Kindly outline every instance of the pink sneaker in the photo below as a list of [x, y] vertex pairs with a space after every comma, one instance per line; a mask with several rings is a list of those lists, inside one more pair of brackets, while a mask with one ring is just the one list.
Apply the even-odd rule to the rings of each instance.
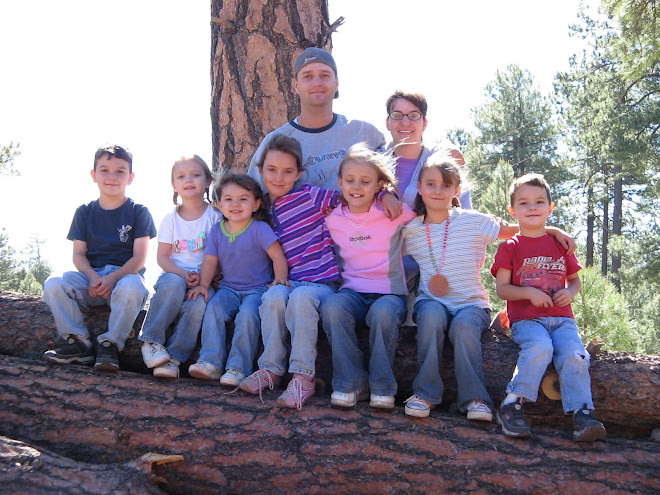
[[261, 394], [261, 392], [267, 388], [272, 389], [280, 383], [281, 377], [265, 369], [259, 369], [247, 377], [242, 380], [239, 386], [240, 389], [252, 394]]
[[302, 409], [302, 407], [305, 403], [315, 392], [315, 383], [314, 378], [301, 375], [295, 374], [293, 378], [289, 383], [285, 391], [277, 400], [277, 404], [281, 407]]

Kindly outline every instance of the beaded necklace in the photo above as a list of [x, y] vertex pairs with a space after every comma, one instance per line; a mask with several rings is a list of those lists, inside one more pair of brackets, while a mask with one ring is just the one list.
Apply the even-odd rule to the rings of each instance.
[[439, 265], [436, 261], [432, 245], [429, 224], [425, 224], [426, 227], [427, 239], [430, 257], [434, 268], [437, 273], [429, 279], [428, 287], [431, 294], [437, 297], [441, 297], [447, 294], [449, 290], [448, 280], [442, 275], [440, 273], [444, 265], [450, 220], [450, 216], [448, 216], [445, 223], [445, 229]]

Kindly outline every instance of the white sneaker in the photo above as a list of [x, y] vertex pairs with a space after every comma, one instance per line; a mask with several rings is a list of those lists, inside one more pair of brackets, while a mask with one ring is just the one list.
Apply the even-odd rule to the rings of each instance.
[[490, 422], [492, 421], [493, 417], [491, 409], [481, 400], [473, 400], [468, 403], [467, 408], [467, 418], [471, 420], [476, 420]]
[[362, 400], [366, 400], [369, 396], [368, 389], [365, 388], [359, 391], [346, 393], [336, 391], [332, 393], [331, 398], [331, 405], [340, 407], [349, 408], [355, 407], [358, 401]]
[[143, 358], [145, 365], [149, 368], [154, 368], [162, 365], [166, 363], [170, 360], [170, 356], [164, 346], [160, 344], [149, 342], [144, 342], [141, 348]]
[[406, 415], [417, 417], [429, 417], [431, 408], [435, 406], [434, 405], [422, 399], [415, 395], [413, 395], [405, 401], [405, 407], [404, 411]]
[[370, 407], [374, 408], [387, 409], [393, 409], [395, 400], [393, 395], [381, 395], [371, 394], [370, 399]]
[[161, 366], [154, 368], [153, 375], [156, 377], [164, 378], [175, 379], [179, 378], [179, 366], [180, 362], [172, 358], [170, 361]]
[[220, 379], [220, 384], [227, 386], [231, 386], [238, 387], [246, 376], [245, 374], [239, 371], [233, 370], [227, 370]]
[[189, 367], [189, 374], [194, 377], [199, 379], [210, 380], [217, 380], [221, 377], [221, 372], [219, 368], [210, 363], [204, 362], [197, 362]]

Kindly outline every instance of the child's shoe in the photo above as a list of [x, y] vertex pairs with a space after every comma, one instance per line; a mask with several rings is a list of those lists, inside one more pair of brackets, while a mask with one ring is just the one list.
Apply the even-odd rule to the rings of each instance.
[[163, 365], [170, 360], [170, 356], [164, 346], [160, 344], [151, 342], [144, 342], [141, 347], [141, 351], [145, 365], [149, 368], [155, 368]]
[[480, 400], [473, 400], [468, 403], [467, 408], [467, 418], [470, 420], [475, 420], [482, 421], [491, 422], [493, 418], [491, 410], [486, 403]]
[[384, 395], [370, 394], [370, 407], [374, 408], [385, 409], [394, 409], [394, 395]]
[[405, 407], [404, 411], [406, 415], [409, 415], [415, 417], [428, 417], [431, 409], [434, 405], [422, 399], [415, 395], [413, 395], [405, 401]]
[[331, 405], [339, 407], [350, 408], [355, 407], [358, 401], [365, 400], [369, 397], [369, 391], [366, 387], [358, 391], [346, 393], [336, 391], [331, 394]]
[[241, 381], [239, 387], [240, 389], [252, 394], [257, 394], [261, 395], [261, 392], [267, 388], [271, 390], [280, 383], [281, 377], [265, 369], [259, 369]]
[[188, 373], [192, 376], [199, 379], [208, 380], [218, 380], [221, 376], [221, 372], [219, 368], [210, 363], [206, 362], [197, 362], [189, 367]]
[[574, 427], [573, 436], [575, 441], [582, 442], [591, 442], [597, 440], [606, 438], [606, 430], [603, 424], [597, 420], [591, 411], [587, 409], [587, 405], [584, 404], [583, 408], [575, 411], [573, 417]]
[[55, 349], [46, 351], [43, 355], [44, 359], [50, 362], [61, 364], [88, 364], [94, 361], [95, 357], [91, 346], [86, 346], [83, 342], [71, 334], [67, 339], [65, 344]]
[[246, 375], [238, 370], [228, 370], [221, 376], [220, 381], [221, 385], [230, 386], [238, 387], [246, 376]]
[[166, 363], [160, 366], [154, 368], [153, 375], [155, 377], [171, 379], [175, 379], [179, 378], [179, 369], [180, 361], [172, 359]]
[[98, 370], [102, 371], [115, 372], [119, 370], [119, 365], [117, 356], [118, 350], [116, 344], [109, 341], [100, 342], [97, 347], [96, 361], [94, 367]]
[[301, 410], [306, 401], [315, 393], [315, 382], [313, 377], [303, 377], [303, 375], [295, 374], [293, 378], [289, 383], [285, 392], [276, 400], [279, 407], [294, 408]]
[[518, 399], [518, 401], [500, 406], [496, 416], [497, 423], [502, 426], [502, 430], [505, 435], [513, 437], [525, 438], [531, 436], [531, 430], [524, 416], [522, 401]]

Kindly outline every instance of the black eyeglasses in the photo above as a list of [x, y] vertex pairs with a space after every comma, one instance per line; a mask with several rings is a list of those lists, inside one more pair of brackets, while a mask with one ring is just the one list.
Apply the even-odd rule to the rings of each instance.
[[418, 120], [424, 116], [420, 112], [416, 111], [411, 112], [407, 114], [397, 111], [393, 111], [389, 114], [389, 118], [393, 120], [401, 120], [405, 117], [407, 117], [409, 121], [413, 122]]

